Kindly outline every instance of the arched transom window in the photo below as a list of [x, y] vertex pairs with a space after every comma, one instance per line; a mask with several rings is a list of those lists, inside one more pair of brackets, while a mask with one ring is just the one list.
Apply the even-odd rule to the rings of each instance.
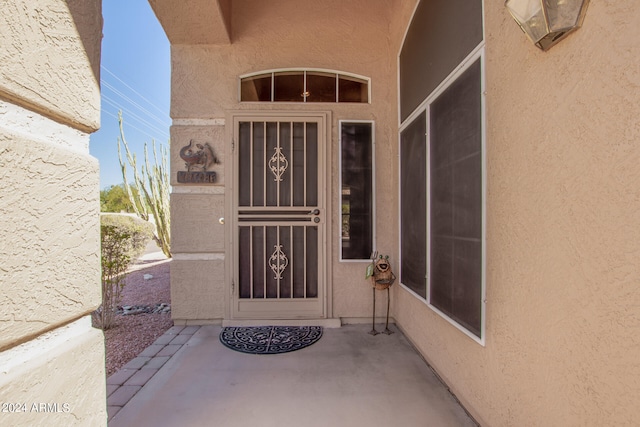
[[280, 69], [261, 72], [240, 76], [240, 102], [328, 102], [351, 103], [368, 103], [370, 99], [370, 78], [337, 71], [319, 69]]

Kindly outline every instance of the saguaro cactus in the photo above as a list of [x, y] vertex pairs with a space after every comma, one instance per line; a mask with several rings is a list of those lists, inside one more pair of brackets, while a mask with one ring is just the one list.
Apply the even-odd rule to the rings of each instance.
[[[132, 154], [124, 135], [123, 126], [122, 111], [118, 116], [120, 135], [118, 139], [118, 154], [124, 182], [124, 187], [137, 215], [144, 220], [148, 222], [152, 216], [155, 224], [154, 240], [167, 257], [171, 257], [170, 244], [170, 215], [168, 159], [167, 148], [160, 147], [160, 163], [158, 159], [158, 154], [156, 148], [155, 140], [152, 140], [154, 165], [150, 164], [146, 141], [144, 147], [144, 164], [138, 168], [136, 155]], [[131, 191], [128, 181], [127, 172], [127, 164], [123, 161], [121, 143], [125, 149], [127, 162], [133, 170], [133, 185], [138, 192]]]

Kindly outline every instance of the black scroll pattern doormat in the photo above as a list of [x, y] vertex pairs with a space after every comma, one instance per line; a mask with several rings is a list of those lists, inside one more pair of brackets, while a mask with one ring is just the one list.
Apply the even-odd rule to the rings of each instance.
[[227, 347], [233, 350], [245, 353], [254, 354], [276, 354], [290, 352], [304, 348], [313, 344], [321, 338], [323, 330], [321, 326], [305, 326], [301, 327], [289, 326], [261, 326], [257, 327], [225, 327], [220, 334], [220, 341]]

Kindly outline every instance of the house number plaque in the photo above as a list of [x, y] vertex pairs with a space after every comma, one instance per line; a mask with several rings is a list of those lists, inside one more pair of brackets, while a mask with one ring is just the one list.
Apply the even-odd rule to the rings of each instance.
[[215, 171], [205, 172], [197, 172], [181, 171], [177, 171], [177, 181], [180, 183], [189, 183], [210, 184], [215, 183], [217, 179]]

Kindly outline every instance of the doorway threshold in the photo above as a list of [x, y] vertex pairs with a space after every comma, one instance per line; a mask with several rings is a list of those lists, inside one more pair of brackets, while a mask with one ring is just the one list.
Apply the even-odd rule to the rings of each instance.
[[342, 325], [340, 318], [320, 318], [318, 319], [224, 319], [222, 323], [222, 327], [239, 327], [262, 326], [321, 326], [325, 328], [340, 328]]

